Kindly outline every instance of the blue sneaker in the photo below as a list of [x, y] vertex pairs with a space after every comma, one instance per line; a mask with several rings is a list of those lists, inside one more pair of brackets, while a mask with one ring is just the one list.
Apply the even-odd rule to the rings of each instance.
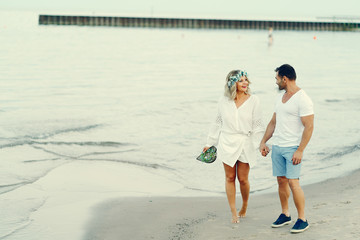
[[286, 216], [286, 215], [282, 213], [275, 222], [274, 221], [272, 225], [270, 225], [274, 228], [277, 228], [291, 223], [291, 216]]
[[299, 233], [304, 231], [309, 228], [309, 225], [307, 221], [307, 219], [305, 223], [302, 219], [298, 219], [297, 221], [291, 230], [291, 233]]

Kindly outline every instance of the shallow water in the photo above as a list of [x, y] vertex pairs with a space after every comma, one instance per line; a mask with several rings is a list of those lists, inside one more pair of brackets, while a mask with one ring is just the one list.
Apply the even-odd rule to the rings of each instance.
[[[195, 160], [204, 145], [217, 101], [222, 94], [225, 76], [232, 69], [246, 69], [250, 75], [252, 93], [260, 98], [262, 104], [264, 125], [270, 120], [273, 112], [274, 101], [278, 93], [275, 82], [274, 69], [284, 63], [291, 63], [297, 71], [298, 85], [306, 91], [315, 104], [315, 131], [305, 154], [301, 178], [304, 184], [312, 183], [345, 174], [360, 167], [360, 128], [358, 124], [360, 113], [360, 95], [357, 83], [360, 75], [359, 44], [360, 32], [314, 32], [274, 31], [274, 45], [268, 46], [267, 31], [237, 30], [138, 29], [126, 28], [59, 26], [37, 26], [37, 13], [0, 12], [0, 84], [2, 92], [0, 99], [0, 201], [2, 212], [0, 223], [0, 239], [9, 237], [31, 223], [30, 214], [43, 206], [48, 196], [43, 192], [38, 196], [27, 196], [25, 190], [20, 198], [8, 196], [14, 191], [21, 191], [64, 164], [76, 162], [87, 163], [116, 164], [124, 168], [140, 167], [151, 174], [137, 177], [136, 181], [148, 181], [149, 176], [163, 177], [190, 190], [186, 194], [215, 194], [224, 192], [224, 174], [220, 161], [208, 166]], [[252, 192], [274, 191], [276, 183], [271, 174], [270, 158], [259, 158], [257, 166], [251, 170], [250, 179]], [[83, 173], [80, 167], [78, 173], [81, 179]]]

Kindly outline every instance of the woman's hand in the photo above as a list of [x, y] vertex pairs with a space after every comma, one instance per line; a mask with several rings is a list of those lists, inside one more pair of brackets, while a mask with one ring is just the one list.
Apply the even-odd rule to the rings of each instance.
[[261, 143], [260, 146], [259, 150], [260, 150], [262, 156], [266, 157], [269, 152], [270, 151], [268, 145], [267, 147], [265, 143]]
[[205, 152], [211, 147], [204, 147], [203, 150], [203, 152]]

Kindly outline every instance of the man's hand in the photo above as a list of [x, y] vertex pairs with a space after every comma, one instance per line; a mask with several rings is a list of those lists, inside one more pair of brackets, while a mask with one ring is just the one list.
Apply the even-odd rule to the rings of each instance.
[[267, 147], [265, 143], [261, 143], [260, 146], [259, 150], [260, 150], [262, 156], [266, 157], [269, 152], [270, 151], [268, 145]]
[[297, 149], [293, 155], [292, 159], [293, 163], [293, 165], [297, 165], [301, 163], [303, 155], [303, 152], [298, 150]]
[[270, 151], [269, 147], [266, 146], [266, 142], [271, 138], [274, 132], [276, 124], [276, 113], [274, 113], [271, 120], [270, 121], [267, 127], [263, 137], [260, 143], [260, 145], [259, 149], [262, 156], [266, 157], [267, 155]]

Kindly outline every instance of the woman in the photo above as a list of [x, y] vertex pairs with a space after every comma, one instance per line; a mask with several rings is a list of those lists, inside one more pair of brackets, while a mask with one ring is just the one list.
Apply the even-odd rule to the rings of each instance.
[[[261, 113], [259, 104], [259, 100], [255, 95], [250, 95], [249, 80], [246, 71], [234, 70], [229, 73], [226, 78], [224, 97], [221, 98], [218, 104], [218, 113], [215, 121], [212, 125], [210, 129], [206, 145], [203, 150], [204, 152], [213, 145], [217, 145], [217, 158], [223, 162], [226, 179], [226, 185], [225, 183], [227, 197], [232, 215], [232, 223], [239, 223], [238, 217], [245, 217], [249, 198], [250, 186], [248, 178], [250, 167], [252, 167], [256, 158], [256, 148], [258, 148], [263, 132], [261, 121]], [[243, 201], [242, 208], [237, 215], [235, 200], [236, 190], [235, 184], [236, 176], [240, 183], [240, 189]]]

